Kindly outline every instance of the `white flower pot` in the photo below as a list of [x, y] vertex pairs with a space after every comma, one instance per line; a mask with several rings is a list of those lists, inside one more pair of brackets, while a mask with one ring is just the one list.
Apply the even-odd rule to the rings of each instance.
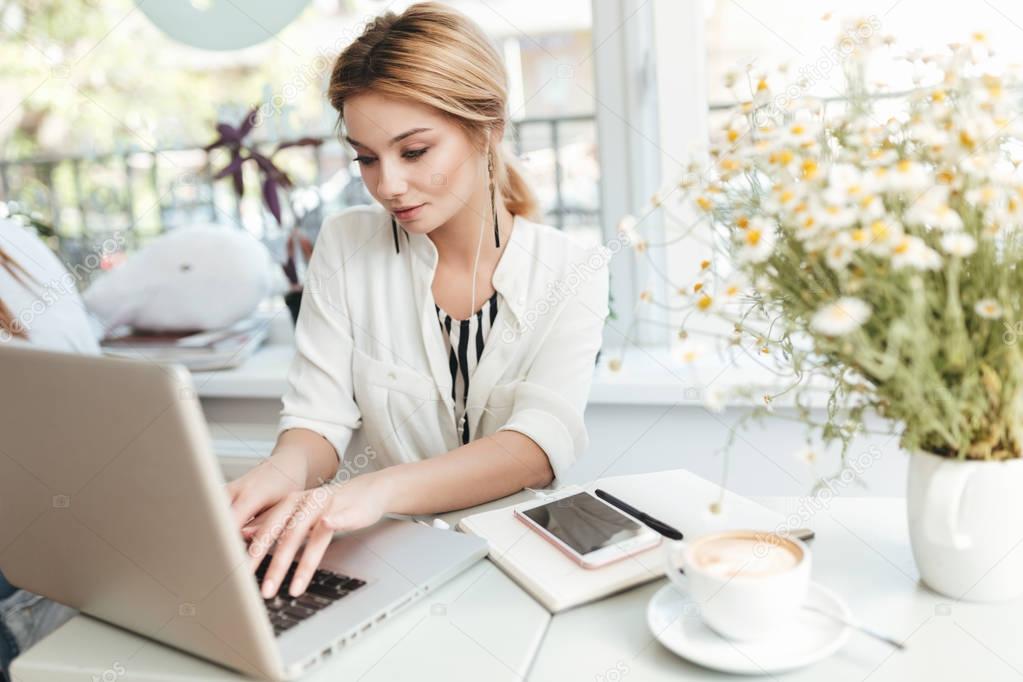
[[925, 453], [913, 453], [910, 458], [907, 499], [910, 540], [917, 567], [925, 584], [935, 591], [954, 598], [970, 601], [1001, 601], [1023, 595], [1023, 460], [991, 461], [971, 461], [945, 458]]

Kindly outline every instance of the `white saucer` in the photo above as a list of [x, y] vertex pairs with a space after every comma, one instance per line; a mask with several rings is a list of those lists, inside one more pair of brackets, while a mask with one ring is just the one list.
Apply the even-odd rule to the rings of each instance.
[[[648, 625], [655, 637], [667, 648], [683, 658], [708, 668], [736, 674], [766, 674], [799, 668], [827, 657], [844, 645], [850, 635], [850, 628], [826, 616], [803, 609], [792, 624], [764, 638], [746, 642], [727, 639], [708, 628], [702, 621], [695, 603], [669, 582], [651, 598], [647, 611]], [[845, 602], [836, 594], [815, 583], [810, 588], [806, 603], [851, 620], [851, 615]]]

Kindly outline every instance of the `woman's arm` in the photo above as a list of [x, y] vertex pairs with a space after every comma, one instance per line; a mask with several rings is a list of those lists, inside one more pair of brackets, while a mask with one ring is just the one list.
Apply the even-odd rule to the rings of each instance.
[[240, 527], [256, 515], [281, 502], [287, 495], [320, 485], [333, 477], [353, 433], [361, 425], [361, 414], [354, 400], [351, 367], [354, 346], [349, 312], [343, 290], [343, 246], [339, 234], [345, 227], [345, 214], [324, 220], [308, 269], [300, 314], [295, 329], [295, 356], [287, 374], [287, 388], [282, 397], [282, 409], [274, 449], [269, 458], [228, 486], [235, 520]]
[[554, 475], [546, 454], [534, 441], [520, 432], [503, 431], [476, 440], [433, 458], [393, 466], [363, 475], [367, 483], [378, 490], [386, 512], [404, 514], [432, 514], [470, 507], [513, 494], [527, 487], [541, 488], [551, 484]]

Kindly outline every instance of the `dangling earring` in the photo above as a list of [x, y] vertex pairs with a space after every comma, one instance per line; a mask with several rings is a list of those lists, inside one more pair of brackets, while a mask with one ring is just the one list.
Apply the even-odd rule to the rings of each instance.
[[392, 215], [391, 222], [392, 226], [392, 230], [396, 252], [400, 254], [400, 251], [397, 226], [395, 218]]
[[494, 222], [494, 228], [495, 246], [500, 249], [500, 241], [498, 219], [496, 211], [495, 196], [495, 187], [493, 175], [494, 168], [493, 161], [493, 152], [488, 152], [488, 165], [489, 187], [491, 208]]

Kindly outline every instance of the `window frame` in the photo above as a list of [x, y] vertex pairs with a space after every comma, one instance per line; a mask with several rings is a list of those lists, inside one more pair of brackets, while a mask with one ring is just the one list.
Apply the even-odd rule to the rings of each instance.
[[[642, 219], [640, 231], [654, 242], [664, 241], [665, 229], [662, 212], [654, 210], [649, 198], [682, 175], [684, 161], [707, 142], [707, 101], [704, 3], [698, 0], [592, 0], [597, 135], [601, 170], [600, 190], [602, 235], [606, 244], [617, 237], [617, 222], [628, 213]], [[616, 320], [609, 320], [605, 330], [605, 347], [627, 346], [670, 347], [674, 337], [669, 311], [657, 305], [637, 304], [643, 291], [648, 288], [656, 301], [668, 302], [673, 294], [664, 280], [653, 271], [667, 272], [671, 262], [692, 249], [682, 241], [667, 249], [652, 249], [643, 254], [623, 250], [611, 262], [611, 290]], [[690, 68], [665, 68], [671, 64], [685, 65]]]

